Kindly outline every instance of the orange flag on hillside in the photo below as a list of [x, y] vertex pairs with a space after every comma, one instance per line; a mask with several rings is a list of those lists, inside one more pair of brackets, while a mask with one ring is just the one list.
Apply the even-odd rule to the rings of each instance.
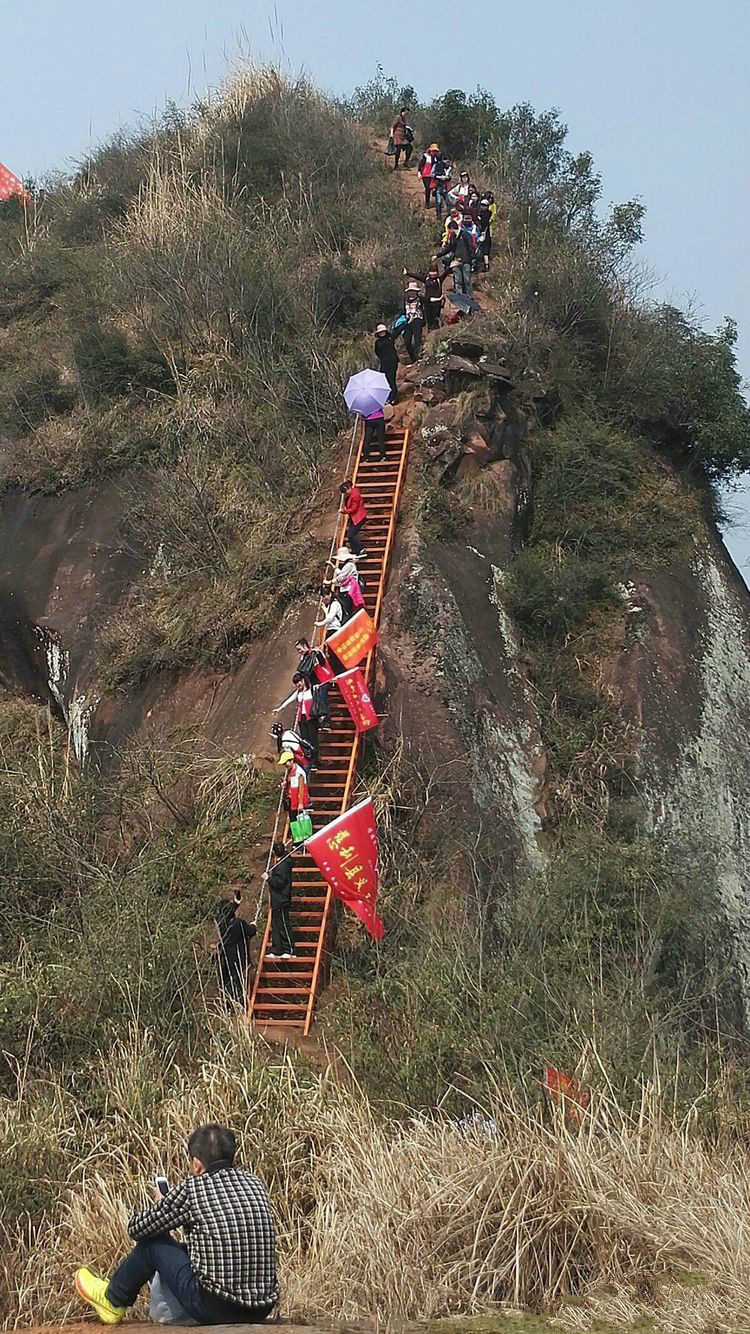
[[581, 1084], [573, 1077], [554, 1067], [546, 1066], [544, 1076], [544, 1087], [554, 1101], [561, 1104], [570, 1120], [580, 1124], [589, 1108], [590, 1100], [590, 1090]]
[[337, 631], [327, 638], [326, 646], [332, 649], [345, 668], [355, 668], [379, 640], [374, 623], [366, 610], [363, 608], [358, 611]]

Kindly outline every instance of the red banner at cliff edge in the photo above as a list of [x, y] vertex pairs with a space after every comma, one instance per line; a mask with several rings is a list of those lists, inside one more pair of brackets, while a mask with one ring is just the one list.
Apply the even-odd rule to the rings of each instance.
[[368, 797], [315, 833], [306, 842], [306, 850], [312, 857], [335, 895], [359, 917], [371, 935], [376, 939], [383, 938], [385, 927], [376, 910], [378, 883], [378, 844], [372, 800]]
[[0, 202], [5, 202], [14, 196], [19, 195], [25, 202], [31, 200], [31, 197], [18, 177], [0, 162]]
[[336, 632], [328, 637], [326, 645], [333, 650], [343, 666], [347, 668], [356, 667], [378, 641], [378, 635], [373, 622], [366, 610], [362, 608]]
[[335, 679], [343, 697], [357, 732], [365, 732], [377, 726], [379, 720], [371, 699], [365, 678], [357, 667], [342, 674], [338, 674]]

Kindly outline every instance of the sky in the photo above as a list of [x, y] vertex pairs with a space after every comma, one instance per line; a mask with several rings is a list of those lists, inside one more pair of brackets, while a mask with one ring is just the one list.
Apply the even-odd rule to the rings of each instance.
[[[21, 176], [38, 176], [54, 168], [68, 168], [117, 128], [160, 110], [168, 98], [184, 105], [217, 82], [241, 54], [284, 61], [294, 72], [307, 72], [325, 89], [341, 94], [373, 77], [377, 64], [426, 99], [448, 87], [486, 87], [502, 107], [527, 100], [538, 110], [556, 106], [569, 127], [569, 148], [591, 150], [603, 180], [605, 202], [640, 196], [647, 208], [642, 256], [658, 278], [654, 295], [697, 308], [708, 329], [730, 314], [738, 323], [740, 368], [745, 379], [750, 368], [750, 115], [750, 0], [491, 0], [480, 7], [441, 0], [249, 0], [8, 0], [3, 7], [4, 74], [0, 87], [0, 160]], [[728, 501], [738, 523], [725, 538], [746, 578], [750, 577], [749, 490]]]

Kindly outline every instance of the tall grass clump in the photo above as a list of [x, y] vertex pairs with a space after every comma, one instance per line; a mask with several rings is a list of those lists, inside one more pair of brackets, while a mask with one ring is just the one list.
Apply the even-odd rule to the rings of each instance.
[[[58, 1199], [33, 1220], [5, 1221], [0, 1252], [7, 1324], [64, 1320], [78, 1307], [71, 1293], [71, 1272], [83, 1260], [108, 1271], [127, 1245], [127, 1213], [144, 1199], [152, 1172], [162, 1163], [172, 1180], [184, 1173], [184, 1143], [190, 1127], [207, 1118], [229, 1123], [239, 1131], [243, 1157], [265, 1176], [277, 1217], [284, 1314], [302, 1318], [399, 1320], [524, 1308], [556, 1315], [580, 1329], [603, 1317], [625, 1328], [643, 1318], [670, 1330], [734, 1330], [743, 1324], [748, 1278], [750, 1183], [742, 1145], [730, 1136], [709, 1144], [701, 1134], [701, 1100], [677, 1118], [670, 1109], [670, 1090], [647, 1081], [633, 1104], [622, 1107], [604, 1086], [581, 1129], [569, 1127], [560, 1109], [545, 1109], [534, 1090], [514, 1090], [490, 1069], [484, 1070], [482, 1102], [466, 1101], [457, 1120], [440, 1113], [403, 1119], [379, 1112], [347, 1075], [308, 1070], [272, 1054], [241, 1030], [217, 1019], [188, 1080], [179, 1061], [147, 1030], [126, 1032], [101, 1069], [99, 1107], [84, 1107], [52, 1081], [24, 1087], [0, 1106], [0, 1141], [13, 1146], [20, 1187], [26, 1161], [45, 1167]], [[720, 1099], [723, 1090], [706, 1086], [704, 1100]]]

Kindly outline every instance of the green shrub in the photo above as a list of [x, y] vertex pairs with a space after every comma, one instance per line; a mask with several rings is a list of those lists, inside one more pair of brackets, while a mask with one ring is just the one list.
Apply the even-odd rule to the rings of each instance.
[[557, 560], [553, 553], [542, 553], [536, 550], [524, 550], [519, 553], [511, 564], [506, 583], [510, 608], [515, 618], [529, 636], [550, 642], [563, 638], [587, 619], [595, 607], [613, 603], [616, 595], [608, 571], [572, 554]]
[[169, 367], [163, 355], [155, 350], [131, 348], [122, 333], [92, 325], [80, 333], [74, 343], [73, 351], [83, 393], [87, 399], [96, 403], [111, 397], [128, 393], [135, 389], [153, 389], [164, 390], [173, 386]]

